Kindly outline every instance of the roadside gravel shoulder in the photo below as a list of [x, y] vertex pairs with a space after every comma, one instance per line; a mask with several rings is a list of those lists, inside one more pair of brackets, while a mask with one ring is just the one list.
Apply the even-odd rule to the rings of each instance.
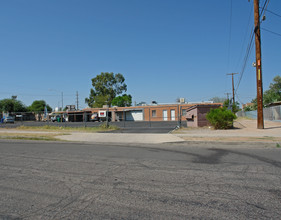
[[227, 142], [260, 142], [277, 143], [281, 143], [281, 122], [265, 121], [265, 129], [256, 129], [256, 120], [246, 119], [237, 119], [234, 124], [234, 129], [224, 130], [214, 130], [210, 128], [206, 127], [202, 128], [186, 128], [178, 130], [173, 133], [175, 136], [180, 137], [186, 141], [204, 141]]

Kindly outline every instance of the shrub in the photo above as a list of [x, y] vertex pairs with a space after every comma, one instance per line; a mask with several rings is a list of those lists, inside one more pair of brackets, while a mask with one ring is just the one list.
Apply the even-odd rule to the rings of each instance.
[[211, 109], [211, 110], [206, 116], [207, 119], [215, 129], [225, 129], [232, 128], [233, 126], [233, 120], [237, 118], [235, 114], [225, 108], [218, 108], [216, 109]]

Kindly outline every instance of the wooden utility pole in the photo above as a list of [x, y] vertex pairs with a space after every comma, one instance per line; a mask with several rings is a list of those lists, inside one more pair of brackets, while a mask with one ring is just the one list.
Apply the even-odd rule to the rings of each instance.
[[239, 73], [230, 73], [226, 75], [232, 75], [232, 85], [233, 99], [233, 103], [231, 104], [235, 104], [235, 96], [234, 83], [234, 75]]
[[257, 128], [260, 129], [264, 129], [264, 125], [263, 108], [263, 94], [262, 77], [262, 73], [261, 54], [261, 44], [260, 25], [259, 5], [259, 0], [254, 0], [254, 20], [255, 30], [254, 28], [255, 36], [256, 56], [256, 68], [257, 88]]
[[225, 93], [227, 96], [227, 100], [229, 100], [229, 95], [232, 93]]

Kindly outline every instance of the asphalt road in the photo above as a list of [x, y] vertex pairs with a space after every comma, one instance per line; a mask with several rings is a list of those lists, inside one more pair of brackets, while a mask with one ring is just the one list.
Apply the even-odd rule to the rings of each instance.
[[236, 148], [240, 145], [222, 146], [214, 146], [210, 144], [174, 144], [134, 146], [61, 143], [31, 142], [0, 141], [0, 219], [194, 219], [280, 219], [281, 213], [281, 149], [275, 148]]

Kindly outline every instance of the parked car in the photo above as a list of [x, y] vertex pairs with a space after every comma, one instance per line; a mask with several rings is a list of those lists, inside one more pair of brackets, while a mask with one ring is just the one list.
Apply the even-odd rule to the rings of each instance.
[[[52, 117], [51, 116], [51, 121], [54, 122], [61, 122], [61, 116], [60, 115], [56, 115]], [[62, 121], [65, 122], [65, 120], [66, 119], [62, 118]]]
[[99, 118], [97, 113], [93, 113], [91, 116], [90, 121], [94, 121], [92, 122], [96, 121], [100, 121], [100, 118]]
[[[95, 113], [94, 112], [91, 116], [90, 121], [95, 122], [96, 121], [101, 122], [104, 121], [102, 122], [106, 121], [106, 117], [99, 117], [99, 114]], [[109, 116], [108, 119], [109, 123], [111, 120], [111, 119]]]
[[8, 117], [4, 118], [3, 122], [6, 123], [14, 123], [15, 121], [13, 117], [11, 116], [6, 116]]

